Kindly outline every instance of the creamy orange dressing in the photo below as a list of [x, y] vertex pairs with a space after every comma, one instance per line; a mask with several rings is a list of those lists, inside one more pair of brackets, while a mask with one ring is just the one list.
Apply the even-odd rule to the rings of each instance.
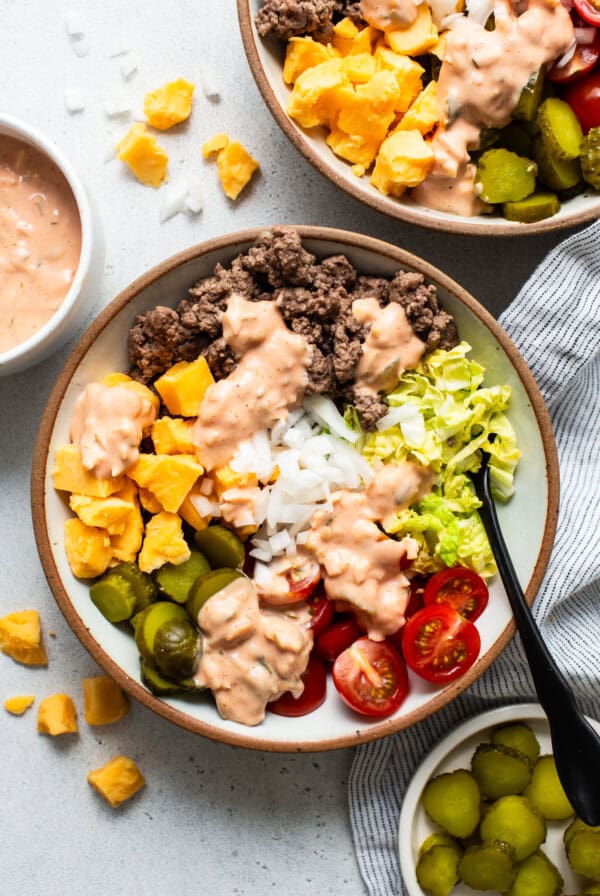
[[352, 305], [352, 314], [363, 324], [372, 324], [363, 346], [356, 376], [356, 386], [377, 393], [381, 391], [388, 392], [394, 389], [398, 383], [403, 372], [416, 367], [425, 350], [425, 345], [415, 334], [406, 316], [404, 309], [399, 303], [393, 302], [382, 308], [374, 297], [354, 301]]
[[270, 576], [267, 581], [255, 584], [262, 602], [272, 606], [288, 606], [299, 599], [291, 596], [290, 579], [290, 574], [299, 582], [306, 576], [310, 578], [314, 572], [318, 580], [318, 567], [313, 558], [306, 550], [300, 548], [291, 556], [284, 555], [270, 562], [268, 566]]
[[199, 612], [198, 623], [203, 636], [202, 650], [195, 678], [198, 686], [211, 688], [222, 717], [247, 725], [258, 725], [264, 718], [267, 704], [289, 690], [296, 698], [302, 694], [304, 687], [301, 677], [306, 668], [313, 640], [305, 611], [298, 610], [295, 619], [288, 613], [260, 610], [257, 592], [251, 580], [241, 576], [208, 600]]
[[317, 510], [312, 519], [305, 548], [312, 552], [323, 568], [325, 589], [329, 598], [352, 610], [373, 640], [381, 640], [399, 629], [404, 623], [404, 613], [410, 593], [410, 583], [400, 568], [405, 558], [414, 559], [417, 552], [417, 542], [409, 538], [397, 541], [385, 535], [378, 523], [386, 524], [394, 514], [428, 492], [433, 478], [430, 471], [408, 463], [399, 465], [390, 464], [380, 468], [371, 482], [363, 492], [340, 490], [332, 495], [333, 510]]
[[383, 31], [395, 25], [407, 26], [413, 23], [417, 17], [417, 8], [422, 0], [360, 0], [360, 11], [362, 16], [368, 24]]
[[227, 343], [240, 358], [238, 365], [230, 375], [210, 386], [205, 395], [191, 435], [200, 461], [209, 470], [225, 464], [232, 458], [240, 443], [262, 429], [269, 429], [277, 422], [286, 418], [290, 410], [301, 403], [307, 380], [306, 370], [311, 352], [304, 338], [288, 330], [276, 305], [270, 301], [250, 302], [235, 294], [229, 299], [222, 323], [224, 337]]
[[558, 0], [530, 0], [526, 9], [518, 16], [508, 0], [497, 0], [494, 4], [495, 30], [489, 31], [466, 16], [452, 29], [446, 33], [444, 56], [437, 87], [437, 99], [441, 123], [431, 143], [435, 161], [429, 176], [411, 193], [414, 200], [431, 208], [461, 214], [477, 214], [484, 209], [474, 190], [474, 167], [470, 162], [468, 150], [477, 148], [481, 127], [501, 128], [508, 124], [524, 87], [542, 66], [563, 55], [573, 40], [573, 26], [569, 13]]
[[223, 520], [229, 523], [238, 529], [248, 526], [254, 526], [256, 522], [256, 505], [262, 490], [257, 486], [243, 486], [227, 489], [222, 495], [220, 501], [220, 507]]
[[118, 386], [109, 387], [95, 382], [87, 385], [75, 404], [71, 426], [71, 440], [79, 446], [83, 466], [99, 478], [116, 477], [132, 467], [139, 457], [139, 447], [144, 431], [156, 420], [156, 409], [152, 402], [126, 388]]
[[0, 352], [6, 352], [25, 341], [41, 328], [59, 308], [69, 291], [79, 263], [81, 248], [81, 223], [74, 195], [65, 178], [54, 163], [34, 147], [8, 136], [0, 137]]

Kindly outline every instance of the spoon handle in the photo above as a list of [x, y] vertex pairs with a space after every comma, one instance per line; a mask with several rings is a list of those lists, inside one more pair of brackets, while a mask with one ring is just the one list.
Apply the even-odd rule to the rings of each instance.
[[600, 738], [577, 707], [572, 690], [552, 657], [535, 622], [520, 585], [500, 528], [489, 484], [489, 472], [487, 468], [478, 483], [477, 494], [483, 502], [479, 512], [492, 545], [497, 564], [515, 619], [539, 699], [549, 721], [554, 756], [560, 780], [578, 816], [591, 825], [600, 825]]

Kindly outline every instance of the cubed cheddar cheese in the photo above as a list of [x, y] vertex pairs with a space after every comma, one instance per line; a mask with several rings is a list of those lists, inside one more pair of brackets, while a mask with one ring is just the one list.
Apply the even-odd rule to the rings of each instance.
[[79, 578], [93, 578], [103, 574], [108, 567], [113, 556], [110, 536], [106, 530], [88, 526], [77, 517], [66, 520], [64, 524], [65, 542], [65, 548], [69, 564], [74, 575]]
[[174, 416], [191, 417], [197, 416], [205, 394], [209, 387], [214, 384], [214, 379], [205, 358], [200, 357], [191, 362], [181, 361], [172, 366], [160, 377], [155, 381], [154, 385], [170, 414]]
[[41, 701], [38, 710], [37, 728], [38, 732], [56, 736], [68, 733], [76, 733], [78, 730], [75, 707], [72, 699], [68, 694], [58, 693], [50, 696]]
[[422, 77], [424, 70], [421, 65], [409, 57], [398, 54], [383, 46], [379, 46], [375, 52], [376, 63], [379, 71], [386, 71], [391, 73], [395, 76], [398, 86], [398, 92], [396, 96], [395, 110], [396, 114], [403, 114], [422, 90]]
[[203, 158], [208, 159], [213, 155], [217, 154], [229, 144], [230, 140], [227, 133], [222, 132], [215, 135], [203, 144], [202, 149]]
[[337, 127], [346, 134], [382, 142], [390, 125], [395, 117], [395, 109], [400, 103], [399, 89], [394, 75], [389, 72], [377, 72], [367, 83], [358, 85], [353, 95], [348, 97], [341, 107], [337, 119]]
[[47, 665], [47, 656], [42, 640], [41, 624], [39, 614], [36, 610], [15, 611], [0, 619], [0, 648], [4, 654], [25, 665]]
[[416, 98], [397, 126], [395, 130], [417, 130], [423, 135], [430, 133], [439, 121], [439, 112], [437, 102], [437, 82], [431, 81], [421, 93]]
[[405, 27], [395, 25], [385, 31], [385, 39], [391, 48], [398, 53], [408, 55], [418, 55], [426, 52], [436, 45], [438, 38], [438, 31], [432, 20], [431, 9], [427, 3], [421, 3], [417, 8], [417, 16], [413, 23]]
[[143, 544], [138, 559], [139, 568], [144, 572], [150, 573], [167, 563], [171, 563], [177, 565], [189, 559], [191, 553], [183, 535], [181, 519], [177, 514], [164, 511], [151, 518], [147, 524]]
[[425, 178], [433, 163], [433, 152], [418, 130], [398, 131], [387, 138], [381, 146], [370, 182], [385, 195], [401, 196], [407, 187], [414, 187]]
[[76, 494], [71, 494], [68, 505], [84, 524], [88, 526], [106, 529], [109, 535], [115, 535], [122, 534], [125, 528], [128, 517], [131, 511], [131, 504], [113, 495], [106, 498], [98, 498]]
[[115, 756], [104, 766], [88, 773], [87, 779], [91, 786], [108, 802], [111, 807], [116, 808], [140, 790], [145, 785], [145, 779], [134, 761], [126, 756]]
[[359, 28], [349, 17], [345, 17], [334, 25], [333, 29], [332, 46], [344, 56], [351, 52], [354, 40], [359, 33]]
[[155, 421], [152, 427], [151, 434], [156, 453], [165, 455], [176, 454], [193, 454], [195, 450], [192, 438], [193, 421], [175, 417], [162, 417]]
[[138, 487], [138, 495], [141, 506], [143, 509], [152, 514], [159, 513], [163, 508], [161, 504], [153, 493], [146, 488]]
[[4, 701], [4, 707], [6, 711], [13, 715], [21, 716], [32, 706], [36, 699], [34, 695], [20, 695], [8, 698]]
[[114, 372], [105, 376], [101, 381], [102, 384], [110, 387], [117, 386], [131, 390], [141, 398], [150, 402], [158, 412], [160, 401], [157, 395], [148, 387], [143, 384], [136, 381], [127, 375], [119, 372]]
[[53, 482], [55, 489], [92, 497], [107, 497], [118, 491], [124, 485], [124, 476], [107, 479], [99, 479], [83, 467], [78, 446], [70, 444], [57, 447], [54, 457]]
[[218, 153], [217, 160], [217, 169], [222, 188], [226, 196], [235, 201], [251, 179], [255, 171], [259, 168], [259, 164], [239, 141], [230, 141], [227, 146]]
[[144, 100], [144, 112], [148, 121], [151, 126], [160, 130], [166, 130], [186, 120], [191, 113], [195, 85], [182, 78], [178, 78], [145, 95]]
[[377, 66], [374, 56], [369, 53], [351, 54], [343, 59], [343, 69], [350, 81], [354, 84], [368, 82], [375, 73]]
[[151, 455], [141, 454], [135, 466], [128, 471], [128, 475], [140, 486], [149, 490], [158, 500], [165, 511], [176, 513], [184, 499], [198, 478], [203, 472], [203, 468], [192, 455]]
[[343, 59], [334, 58], [310, 68], [303, 72], [296, 81], [289, 100], [287, 110], [289, 115], [301, 126], [305, 128], [310, 128], [329, 123], [340, 108], [343, 96], [342, 88], [346, 87], [350, 92], [352, 87], [343, 67]]
[[231, 468], [229, 465], [225, 465], [213, 471], [212, 476], [215, 486], [215, 492], [219, 500], [220, 500], [224, 492], [232, 488], [245, 488], [256, 487], [258, 484], [258, 479], [254, 473], [239, 473]]
[[339, 55], [337, 51], [329, 45], [327, 46], [314, 40], [310, 37], [292, 37], [288, 42], [283, 70], [284, 83], [293, 84], [302, 73], [307, 69], [326, 61], [334, 55]]
[[124, 485], [115, 496], [128, 503], [131, 511], [127, 517], [123, 532], [117, 535], [110, 536], [112, 559], [121, 562], [134, 562], [141, 547], [144, 528], [143, 520], [139, 506], [138, 491], [135, 483], [129, 479], [125, 478]]
[[178, 511], [179, 516], [193, 528], [197, 531], [204, 529], [208, 526], [211, 520], [212, 516], [202, 516], [197, 509], [193, 501], [193, 497], [202, 495], [199, 484], [197, 483], [190, 491], [182, 503]]
[[98, 676], [83, 679], [84, 709], [86, 722], [90, 725], [95, 726], [116, 723], [126, 716], [130, 708], [128, 702], [120, 686], [110, 676]]
[[139, 122], [133, 125], [117, 146], [117, 156], [128, 165], [133, 173], [142, 184], [158, 188], [167, 179], [168, 155], [164, 149], [160, 147], [155, 136], [148, 132], [145, 124]]
[[326, 142], [337, 155], [362, 169], [360, 177], [374, 160], [381, 144], [381, 140], [357, 135], [348, 134], [334, 126], [326, 138]]
[[363, 28], [353, 37], [351, 46], [348, 55], [367, 53], [371, 53], [373, 44], [381, 34], [378, 30], [370, 26], [367, 26]]

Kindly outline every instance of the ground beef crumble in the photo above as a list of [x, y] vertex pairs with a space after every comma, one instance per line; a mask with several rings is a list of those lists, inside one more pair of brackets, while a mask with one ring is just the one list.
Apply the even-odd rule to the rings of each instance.
[[368, 331], [352, 314], [352, 302], [357, 298], [376, 297], [382, 306], [395, 301], [402, 305], [415, 332], [424, 342], [428, 351], [438, 348], [448, 349], [457, 344], [458, 338], [454, 320], [439, 305], [435, 286], [427, 284], [420, 273], [400, 271], [390, 280], [359, 275], [345, 255], [331, 256], [320, 261], [303, 247], [297, 231], [290, 226], [265, 230], [247, 253], [237, 256], [227, 268], [218, 263], [213, 274], [194, 285], [176, 310], [160, 306], [137, 316], [129, 334], [129, 352], [133, 376], [143, 382], [150, 382], [174, 363], [204, 355], [216, 380], [228, 376], [236, 366], [236, 357], [222, 337], [221, 319], [231, 293], [237, 293], [251, 301], [270, 300], [276, 303], [288, 327], [305, 338], [312, 350], [308, 372], [307, 394], [323, 394], [355, 404], [364, 428], [371, 431], [388, 408], [379, 397], [354, 386], [356, 371]]

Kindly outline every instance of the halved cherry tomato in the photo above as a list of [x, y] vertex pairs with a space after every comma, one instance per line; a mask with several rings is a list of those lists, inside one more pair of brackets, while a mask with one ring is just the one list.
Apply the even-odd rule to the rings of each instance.
[[593, 0], [574, 0], [574, 5], [580, 17], [588, 24], [594, 26], [600, 26], [600, 6]]
[[549, 70], [546, 76], [548, 80], [558, 84], [564, 84], [572, 82], [584, 76], [593, 69], [600, 57], [600, 35], [597, 34], [594, 40], [591, 44], [578, 44], [570, 61], [565, 65], [558, 67], [554, 64]]
[[564, 92], [563, 97], [573, 110], [579, 121], [583, 130], [587, 134], [591, 128], [600, 126], [600, 71], [595, 71], [566, 88]]
[[459, 567], [445, 569], [433, 575], [426, 585], [424, 592], [424, 606], [439, 604], [451, 607], [466, 619], [473, 622], [479, 617], [487, 605], [489, 596], [488, 588], [484, 580], [471, 569]]
[[258, 587], [261, 599], [265, 603], [272, 606], [284, 606], [306, 600], [315, 589], [321, 579], [321, 572], [319, 563], [303, 553], [290, 557], [283, 556], [273, 561], [269, 567], [270, 579]]
[[408, 620], [404, 629], [403, 640], [403, 654], [407, 664], [415, 673], [429, 682], [438, 683], [449, 683], [460, 677], [473, 665], [479, 654], [481, 641], [478, 630], [473, 623], [463, 618], [456, 610], [444, 605], [433, 605], [424, 607]]
[[315, 642], [314, 651], [319, 658], [326, 662], [334, 662], [339, 655], [364, 634], [356, 620], [352, 615], [335, 622], [318, 637]]
[[310, 624], [310, 628], [315, 639], [325, 631], [333, 621], [334, 615], [333, 605], [328, 599], [323, 589], [319, 588], [308, 597], [306, 602], [311, 617]]
[[373, 717], [385, 717], [395, 712], [407, 696], [409, 688], [408, 674], [404, 663], [398, 652], [386, 641], [377, 642], [363, 636], [341, 653], [335, 661], [332, 672], [335, 686], [344, 702], [358, 713]]
[[302, 562], [291, 562], [290, 567], [285, 574], [289, 584], [289, 593], [294, 596], [298, 600], [305, 600], [314, 591], [320, 580], [321, 576], [320, 566], [318, 562], [310, 559], [303, 559]]
[[326, 695], [326, 681], [327, 677], [325, 667], [321, 661], [315, 657], [310, 656], [306, 670], [301, 677], [304, 684], [304, 691], [297, 699], [289, 692], [284, 693], [280, 698], [266, 705], [268, 709], [275, 714], [288, 717], [297, 717], [305, 715], [315, 710], [324, 702]]

